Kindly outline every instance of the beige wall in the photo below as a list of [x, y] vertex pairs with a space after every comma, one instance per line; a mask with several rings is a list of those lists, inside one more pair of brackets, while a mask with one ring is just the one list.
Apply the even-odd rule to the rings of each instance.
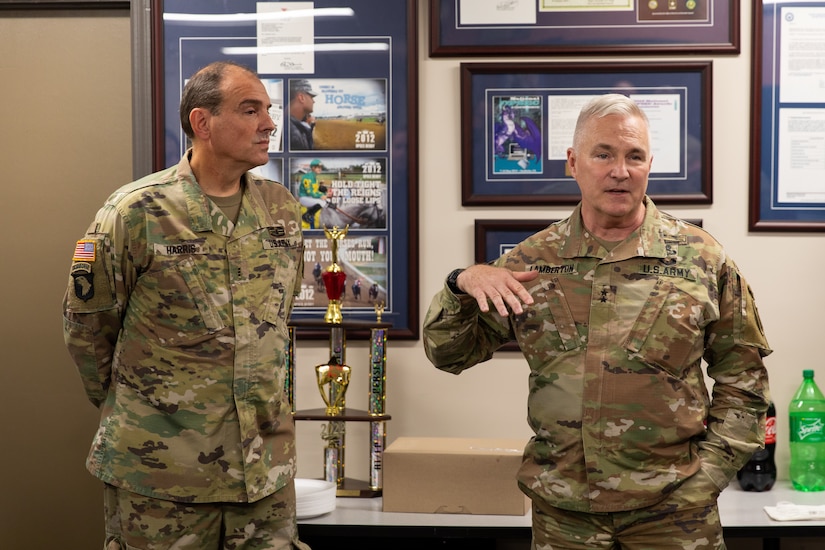
[[113, 187], [131, 180], [131, 118], [130, 29], [127, 10], [74, 16], [36, 12], [18, 13], [0, 12], [0, 173], [3, 206], [0, 227], [5, 240], [0, 278], [3, 314], [0, 318], [0, 420], [0, 473], [3, 495], [0, 499], [0, 539], [4, 548], [98, 548], [102, 546], [101, 485], [84, 470], [84, 462], [97, 417], [95, 409], [86, 401], [77, 376], [62, 344], [60, 303], [67, 279], [71, 249]]
[[[127, 11], [67, 14], [0, 12], [0, 173], [3, 185], [2, 247], [0, 341], [3, 374], [0, 386], [0, 476], [3, 492], [0, 507], [0, 538], [5, 548], [48, 548], [56, 538], [69, 548], [99, 548], [102, 530], [99, 483], [85, 472], [83, 463], [96, 423], [96, 411], [86, 402], [78, 378], [61, 342], [60, 309], [71, 249], [110, 190], [131, 179], [130, 33]], [[805, 367], [814, 369], [825, 387], [825, 372], [818, 346], [821, 328], [818, 314], [825, 304], [820, 282], [825, 266], [822, 234], [747, 234], [751, 2], [742, 2], [742, 55], [699, 58], [714, 60], [714, 204], [706, 207], [672, 207], [667, 209], [688, 218], [703, 218], [705, 227], [725, 243], [753, 286], [774, 353], [768, 360], [779, 417], [779, 464], [781, 476], [787, 478], [787, 420], [784, 411]], [[420, 29], [420, 316], [450, 269], [473, 262], [473, 221], [477, 218], [560, 218], [569, 208], [463, 208], [460, 203], [458, 59], [428, 59], [425, 27]], [[458, 377], [437, 371], [428, 364], [419, 341], [389, 343], [387, 410], [394, 418], [388, 425], [389, 442], [399, 436], [529, 437], [525, 421], [526, 367], [518, 355], [508, 352]], [[323, 343], [299, 343], [297, 395], [299, 409], [322, 406], [308, 367], [329, 359]], [[299, 423], [299, 476], [321, 476], [321, 442], [317, 422]], [[350, 341], [348, 361], [356, 370], [347, 403], [356, 408], [366, 408], [366, 350], [363, 342]], [[353, 477], [364, 478], [367, 442], [364, 426], [350, 425], [346, 472]], [[419, 23], [426, 22], [426, 2], [421, 1]]]

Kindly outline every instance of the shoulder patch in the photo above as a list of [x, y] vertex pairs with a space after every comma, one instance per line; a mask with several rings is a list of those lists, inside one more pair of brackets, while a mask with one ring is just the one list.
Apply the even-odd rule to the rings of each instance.
[[73, 257], [73, 261], [78, 262], [94, 262], [96, 257], [96, 241], [92, 240], [83, 239], [78, 241], [77, 241]]

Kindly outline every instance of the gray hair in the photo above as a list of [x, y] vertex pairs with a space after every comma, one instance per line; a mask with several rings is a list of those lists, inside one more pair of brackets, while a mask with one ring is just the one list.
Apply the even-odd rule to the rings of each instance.
[[628, 117], [637, 117], [644, 121], [645, 125], [649, 130], [649, 121], [647, 115], [635, 102], [625, 95], [613, 93], [598, 96], [592, 99], [582, 107], [577, 120], [573, 138], [573, 147], [575, 148], [580, 141], [585, 127], [592, 119], [605, 117], [611, 115], [618, 115]]

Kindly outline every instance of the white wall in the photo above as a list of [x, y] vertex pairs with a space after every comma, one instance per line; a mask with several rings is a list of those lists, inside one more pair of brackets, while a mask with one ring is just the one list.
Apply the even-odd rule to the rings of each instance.
[[[736, 56], [654, 57], [577, 57], [437, 59], [428, 58], [427, 2], [419, 2], [420, 195], [420, 313], [422, 320], [433, 294], [440, 289], [449, 270], [473, 263], [473, 225], [476, 218], [554, 219], [566, 216], [571, 208], [491, 207], [461, 207], [459, 63], [463, 61], [574, 61], [713, 60], [713, 204], [708, 206], [668, 206], [662, 208], [685, 218], [702, 218], [705, 228], [724, 243], [753, 288], [768, 338], [774, 352], [766, 361], [770, 372], [772, 392], [778, 411], [778, 465], [781, 478], [787, 478], [788, 450], [787, 405], [801, 379], [802, 368], [815, 369], [821, 387], [825, 388], [825, 368], [818, 353], [819, 314], [825, 304], [825, 290], [819, 286], [824, 268], [825, 234], [747, 233], [749, 170], [752, 3], [741, 2], [741, 54]], [[388, 424], [388, 443], [400, 436], [530, 437], [531, 433], [526, 423], [527, 367], [520, 355], [509, 351], [458, 376], [437, 371], [425, 358], [421, 342], [388, 342], [387, 411], [394, 417]], [[299, 423], [300, 476], [320, 476], [320, 443], [318, 423]], [[359, 367], [365, 377], [367, 351], [363, 342], [350, 341], [347, 360], [356, 370], [346, 401], [350, 407], [366, 407], [366, 379], [357, 378]], [[366, 440], [359, 437], [363, 427], [351, 424], [347, 445], [347, 476], [366, 477]], [[329, 355], [319, 343], [299, 344], [297, 361], [299, 370], [327, 360]], [[299, 372], [296, 400], [300, 409], [323, 405], [312, 379], [301, 379]]]

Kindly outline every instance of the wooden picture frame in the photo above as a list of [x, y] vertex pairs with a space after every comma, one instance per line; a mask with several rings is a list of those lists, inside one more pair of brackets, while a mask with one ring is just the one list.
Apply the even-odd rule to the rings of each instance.
[[461, 63], [462, 202], [463, 206], [518, 205], [569, 205], [577, 203], [580, 197], [578, 187], [567, 169], [566, 150], [572, 143], [573, 128], [581, 106], [593, 96], [610, 92], [628, 95], [643, 107], [651, 122], [653, 166], [649, 179], [648, 194], [659, 204], [712, 204], [712, 61], [701, 62], [581, 63]]

